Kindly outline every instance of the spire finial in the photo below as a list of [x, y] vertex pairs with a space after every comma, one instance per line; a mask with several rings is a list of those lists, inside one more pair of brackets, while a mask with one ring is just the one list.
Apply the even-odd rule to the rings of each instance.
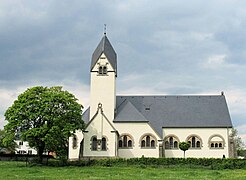
[[104, 24], [104, 34], [106, 37], [106, 24]]

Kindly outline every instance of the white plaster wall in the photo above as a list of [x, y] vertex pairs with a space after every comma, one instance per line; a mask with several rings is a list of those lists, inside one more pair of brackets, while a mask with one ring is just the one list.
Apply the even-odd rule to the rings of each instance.
[[133, 138], [133, 148], [129, 149], [118, 149], [118, 156], [124, 158], [143, 157], [141, 156], [148, 157], [159, 157], [159, 151], [158, 142], [156, 142], [156, 146], [154, 149], [152, 148], [147, 149], [141, 148], [141, 142], [140, 138], [145, 134], [149, 133], [153, 135], [158, 140], [156, 141], [160, 140], [160, 139], [157, 134], [150, 126], [148, 123], [114, 123], [114, 125], [118, 131], [120, 135], [123, 134], [130, 134]]
[[[91, 72], [91, 80], [90, 101], [90, 120], [96, 112], [97, 110], [98, 105], [100, 102], [103, 106], [103, 109], [104, 113], [111, 122], [114, 118], [114, 112], [116, 100], [116, 76], [115, 72], [108, 72], [107, 75], [100, 75], [99, 76], [97, 72]], [[107, 62], [107, 70], [110, 71], [114, 71], [112, 67], [104, 54], [102, 54], [97, 63], [100, 63], [95, 65], [92, 71], [98, 71], [99, 65], [105, 65]]]
[[80, 144], [83, 139], [83, 134], [81, 130], [77, 130], [75, 133], [77, 140], [77, 147], [75, 148], [73, 148], [73, 136], [71, 137], [69, 137], [69, 150], [68, 152], [69, 160], [75, 160], [79, 159], [80, 148]]
[[[107, 121], [103, 115], [99, 112], [97, 116], [93, 120], [86, 129], [87, 132], [84, 133], [84, 157], [113, 157], [117, 155], [116, 148], [116, 142], [117, 136], [115, 132], [111, 132], [114, 131], [114, 130], [110, 124]], [[91, 139], [93, 136], [97, 136], [97, 139], [102, 139], [102, 137], [106, 137], [107, 141], [107, 151], [98, 150], [96, 151], [92, 151], [91, 148]]]
[[[177, 136], [179, 138], [180, 142], [185, 141], [188, 136], [194, 134], [199, 136], [202, 140], [201, 149], [190, 149], [186, 151], [186, 157], [195, 157], [200, 158], [204, 157], [211, 158], [211, 157], [216, 158], [222, 158], [224, 154], [227, 158], [229, 155], [229, 150], [228, 145], [229, 145], [228, 141], [228, 137], [230, 129], [224, 128], [163, 128], [163, 135], [164, 137], [172, 134], [173, 135]], [[208, 142], [210, 137], [215, 134], [219, 134], [220, 135], [224, 138], [225, 142], [224, 149], [211, 149], [209, 148], [209, 144]], [[165, 157], [183, 157], [183, 151], [179, 149], [170, 149], [172, 150], [165, 149]]]
[[23, 145], [19, 145], [19, 142], [22, 142], [22, 141], [18, 140], [14, 141], [17, 143], [18, 147], [17, 147], [15, 152], [17, 155], [17, 151], [21, 151], [19, 150], [24, 151], [26, 151], [25, 155], [26, 154], [28, 154], [28, 151], [31, 150], [32, 152], [32, 154], [37, 154], [37, 153], [36, 149], [31, 148], [28, 143], [27, 141], [24, 141], [23, 140]]

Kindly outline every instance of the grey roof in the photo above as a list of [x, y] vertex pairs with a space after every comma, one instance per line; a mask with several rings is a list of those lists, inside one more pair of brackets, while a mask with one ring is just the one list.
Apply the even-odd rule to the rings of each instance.
[[[220, 95], [216, 96], [117, 96], [116, 103], [116, 116], [113, 122], [148, 122], [157, 133], [162, 137], [162, 128], [169, 128], [173, 127], [176, 128], [201, 128], [208, 127], [213, 128], [232, 127], [232, 124], [229, 113], [225, 97], [224, 95]], [[83, 115], [83, 120], [88, 123], [89, 120], [89, 109], [87, 109]]]
[[126, 100], [122, 102], [122, 103], [117, 110], [117, 115], [114, 120], [114, 121], [129, 122], [133, 122], [131, 121], [138, 122], [148, 122], [148, 121], [135, 107], [131, 102], [126, 99]]
[[[124, 101], [130, 101], [133, 106], [148, 120], [150, 124], [155, 130], [159, 135], [162, 135], [162, 128], [168, 127], [185, 128], [196, 128], [209, 127], [213, 128], [218, 127], [232, 127], [232, 125], [228, 109], [225, 98], [226, 97], [222, 95], [218, 96], [117, 96], [116, 105], [118, 110]], [[114, 122], [123, 122], [126, 120], [122, 120], [116, 116]], [[126, 116], [131, 117], [130, 111]]]
[[109, 61], [111, 65], [117, 74], [117, 55], [108, 39], [106, 35], [104, 35], [94, 52], [92, 56], [91, 65], [91, 71], [97, 62], [102, 53], [104, 53]]

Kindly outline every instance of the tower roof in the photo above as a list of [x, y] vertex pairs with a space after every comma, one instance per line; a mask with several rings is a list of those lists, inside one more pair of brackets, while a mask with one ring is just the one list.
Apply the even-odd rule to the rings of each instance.
[[108, 39], [106, 35], [107, 34], [105, 34], [98, 45], [94, 52], [92, 56], [91, 65], [91, 71], [97, 62], [100, 56], [104, 53], [112, 67], [115, 71], [117, 75], [117, 55]]

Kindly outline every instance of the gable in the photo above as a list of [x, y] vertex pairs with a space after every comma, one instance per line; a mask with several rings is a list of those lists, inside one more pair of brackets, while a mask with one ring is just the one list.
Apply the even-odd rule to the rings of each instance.
[[148, 121], [134, 106], [131, 102], [126, 99], [126, 100], [122, 102], [122, 104], [118, 107], [117, 111], [117, 115], [114, 121], [121, 122], [148, 122]]

